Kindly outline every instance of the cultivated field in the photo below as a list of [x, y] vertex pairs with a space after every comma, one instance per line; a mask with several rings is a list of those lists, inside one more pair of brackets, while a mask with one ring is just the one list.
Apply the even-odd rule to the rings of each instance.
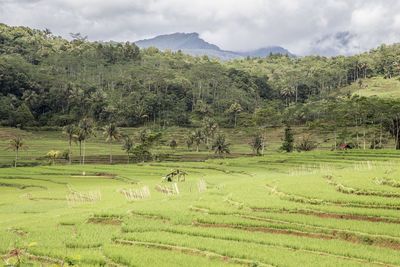
[[[122, 266], [370, 266], [400, 266], [400, 153], [393, 150], [355, 150], [344, 152], [320, 151], [301, 153], [286, 153], [270, 152], [264, 157], [243, 157], [232, 159], [210, 159], [204, 162], [159, 162], [138, 164], [104, 165], [96, 164], [67, 166], [63, 165], [11, 168], [0, 168], [0, 253], [4, 261], [18, 253], [24, 260], [38, 266], [45, 264], [91, 266], [95, 265]], [[181, 169], [187, 172], [186, 182], [162, 182], [162, 178], [172, 169]]]
[[[26, 151], [19, 151], [19, 166], [32, 166], [50, 163], [45, 154], [51, 150], [56, 150], [62, 152], [68, 150], [68, 142], [61, 130], [57, 131], [30, 131], [13, 128], [0, 127], [0, 167], [8, 167], [13, 166], [13, 161], [15, 157], [15, 152], [11, 150], [6, 151], [7, 143], [9, 139], [15, 136], [21, 136], [24, 140], [28, 148]], [[167, 156], [164, 160], [173, 161], [203, 161], [209, 158], [215, 157], [214, 152], [209, 150], [202, 142], [200, 148], [200, 152], [196, 152], [195, 145], [191, 149], [187, 149], [185, 136], [196, 128], [190, 128], [170, 127], [165, 129], [159, 128], [163, 135], [162, 142], [155, 147], [153, 152], [163, 154]], [[230, 149], [231, 154], [226, 156], [232, 158], [244, 156], [251, 156], [252, 151], [249, 143], [256, 129], [252, 127], [239, 127], [235, 129], [229, 128], [218, 129], [227, 136], [227, 140], [231, 144]], [[94, 135], [86, 142], [86, 163], [109, 163], [109, 145], [105, 140], [102, 130], [96, 130]], [[278, 151], [282, 143], [284, 127], [272, 128], [266, 131], [266, 149], [268, 152], [273, 151]], [[313, 140], [319, 144], [317, 150], [331, 150], [334, 145], [334, 133], [321, 131], [312, 134]], [[113, 161], [116, 163], [127, 163], [127, 154], [122, 149], [122, 140], [118, 140], [113, 142]], [[293, 127], [296, 143], [312, 132], [306, 127]], [[143, 128], [121, 128], [122, 134], [126, 134], [134, 137], [135, 144], [140, 143], [138, 135]], [[74, 164], [79, 164], [79, 143], [72, 143], [72, 160]], [[387, 148], [394, 148], [394, 141], [390, 137], [384, 147]], [[167, 145], [173, 140], [177, 141], [178, 146], [176, 149], [172, 149]], [[58, 159], [58, 164], [64, 164], [68, 162], [64, 159]], [[370, 144], [368, 138], [367, 143], [368, 148]], [[82, 144], [82, 154], [83, 152], [83, 142]], [[360, 145], [362, 141], [360, 136]], [[327, 142], [323, 141], [328, 138]]]
[[399, 79], [385, 79], [382, 77], [375, 77], [373, 78], [361, 79], [361, 86], [359, 82], [355, 82], [350, 85], [340, 89], [340, 93], [338, 95], [342, 94], [347, 94], [349, 93], [354, 95], [356, 94], [362, 96], [368, 97], [372, 96], [376, 96], [384, 98], [400, 98], [400, 83]]

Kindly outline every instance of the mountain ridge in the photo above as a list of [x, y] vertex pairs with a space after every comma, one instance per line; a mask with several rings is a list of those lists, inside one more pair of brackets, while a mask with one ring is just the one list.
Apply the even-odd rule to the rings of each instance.
[[292, 55], [289, 51], [282, 47], [278, 46], [270, 46], [248, 51], [232, 51], [220, 49], [217, 45], [209, 43], [201, 38], [200, 38], [198, 33], [194, 32], [190, 33], [186, 33], [176, 32], [177, 33], [159, 35], [152, 38], [145, 39], [136, 41], [135, 44], [140, 48], [156, 47], [160, 50], [171, 49], [169, 50], [176, 51], [180, 50], [184, 53], [196, 56], [201, 56], [206, 55], [213, 58], [218, 58], [223, 61], [243, 58], [248, 57], [265, 57], [271, 54], [278, 54], [276, 53]]

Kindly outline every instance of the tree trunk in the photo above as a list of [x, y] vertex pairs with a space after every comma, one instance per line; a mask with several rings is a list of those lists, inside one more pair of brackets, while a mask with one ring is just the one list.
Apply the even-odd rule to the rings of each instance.
[[337, 146], [337, 134], [335, 129], [334, 133], [335, 137], [334, 138], [335, 147], [334, 150], [336, 150]]
[[86, 164], [85, 163], [85, 145], [86, 141], [85, 143], [86, 139], [85, 137], [84, 141], [83, 156], [82, 161], [82, 165]]
[[359, 140], [358, 125], [358, 119], [356, 119], [355, 123], [356, 121], [356, 136], [357, 148], [359, 148]]
[[262, 148], [262, 156], [264, 156], [265, 146], [265, 136], [263, 133], [261, 142]]
[[71, 154], [72, 156], [71, 149], [71, 138], [69, 138], [69, 148], [68, 161], [68, 165], [71, 165]]
[[364, 127], [363, 134], [363, 148], [365, 151], [366, 147], [366, 131]]
[[15, 164], [14, 163], [15, 169], [17, 167], [18, 155], [18, 149], [16, 149], [16, 153]]
[[110, 140], [110, 164], [112, 164], [112, 143]]
[[399, 149], [399, 126], [398, 121], [397, 119], [393, 119], [393, 135], [395, 139], [395, 148], [396, 150]]
[[234, 127], [236, 128], [237, 123], [236, 112], [234, 115]]
[[128, 156], [127, 164], [128, 163], [129, 165], [130, 161], [129, 152], [127, 152]]
[[81, 145], [81, 141], [79, 141], [79, 152], [80, 150], [79, 162], [80, 166], [82, 163], [82, 152]]
[[396, 135], [396, 148], [397, 150], [400, 149], [399, 138], [399, 132], [400, 128], [399, 130], [399, 124], [397, 120]]
[[196, 147], [196, 152], [199, 152], [199, 144], [197, 144]]

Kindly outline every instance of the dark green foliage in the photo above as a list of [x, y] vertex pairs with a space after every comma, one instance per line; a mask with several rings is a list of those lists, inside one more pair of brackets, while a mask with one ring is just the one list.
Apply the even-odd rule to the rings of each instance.
[[33, 124], [34, 122], [34, 118], [28, 107], [25, 103], [22, 103], [18, 108], [14, 114], [13, 119], [14, 117], [14, 125], [21, 127], [19, 128], [24, 128], [25, 126], [29, 126]]
[[149, 150], [149, 145], [144, 143], [136, 146], [130, 151], [132, 160], [135, 162], [149, 161], [153, 159], [152, 155]]
[[170, 142], [169, 146], [173, 149], [176, 149], [178, 145], [176, 141], [174, 139]]
[[281, 149], [287, 152], [292, 152], [294, 149], [294, 138], [293, 133], [291, 129], [290, 125], [287, 125], [285, 129], [284, 136], [283, 145], [282, 143]]
[[229, 154], [230, 152], [230, 148], [229, 150], [230, 145], [227, 141], [224, 134], [218, 133], [213, 144], [212, 149], [217, 153], [221, 155], [222, 154]]
[[[161, 141], [162, 135], [161, 131], [157, 133], [149, 133], [144, 136], [141, 135], [142, 139], [142, 143], [135, 146], [130, 150], [131, 155], [134, 162], [148, 161], [153, 160], [161, 155], [156, 155], [152, 150], [152, 148], [158, 144]], [[163, 156], [162, 154], [161, 157]]]
[[[356, 128], [356, 136], [348, 135], [363, 149], [371, 127], [379, 128], [379, 146], [382, 146], [381, 132], [388, 132], [396, 141], [396, 148], [400, 149], [400, 101], [357, 97], [331, 97], [342, 93], [340, 89], [354, 82], [360, 90], [367, 84], [360, 79], [383, 75], [388, 79], [397, 78], [400, 73], [398, 61], [400, 53], [400, 44], [384, 45], [365, 53], [348, 57], [341, 56], [328, 58], [317, 56], [298, 58], [276, 54], [263, 58], [253, 58], [223, 62], [205, 57], [193, 57], [180, 52], [162, 51], [155, 48], [140, 49], [133, 43], [89, 42], [84, 36], [75, 33], [71, 42], [52, 35], [50, 31], [35, 30], [25, 27], [11, 27], [0, 23], [0, 125], [28, 127], [50, 127], [76, 124], [83, 118], [89, 118], [95, 123], [101, 125], [112, 123], [120, 127], [151, 125], [163, 127], [174, 125], [199, 127], [206, 116], [222, 127], [255, 125], [265, 133], [268, 127], [280, 126], [283, 115], [295, 126], [319, 120], [325, 129], [335, 133], [335, 140], [343, 128]], [[213, 137], [209, 130], [202, 125], [206, 146]], [[202, 137], [192, 141], [200, 146]], [[88, 133], [82, 133], [81, 141], [86, 140]]]
[[71, 157], [70, 156], [70, 151], [69, 149], [65, 149], [62, 153], [61, 158], [69, 161]]

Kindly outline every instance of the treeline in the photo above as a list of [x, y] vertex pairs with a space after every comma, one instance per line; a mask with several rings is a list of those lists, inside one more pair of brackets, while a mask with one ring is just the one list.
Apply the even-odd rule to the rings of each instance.
[[392, 99], [386, 99], [375, 97], [360, 97], [356, 95], [352, 97], [344, 97], [328, 98], [321, 101], [316, 101], [294, 105], [282, 110], [272, 107], [258, 109], [254, 114], [252, 120], [248, 121], [249, 125], [255, 126], [258, 130], [254, 135], [254, 143], [258, 143], [258, 149], [264, 148], [264, 142], [268, 142], [265, 138], [267, 132], [272, 128], [286, 125], [287, 129], [291, 126], [298, 125], [306, 126], [303, 138], [303, 141], [309, 143], [317, 141], [312, 139], [310, 135], [325, 136], [325, 142], [332, 138], [333, 144], [332, 149], [342, 148], [379, 149], [386, 147], [390, 139], [394, 139], [394, 149], [400, 149], [400, 100]]
[[340, 56], [329, 58], [314, 56], [295, 58], [284, 55], [271, 55], [265, 58], [251, 58], [223, 63], [207, 57], [193, 57], [180, 52], [160, 51], [155, 48], [139, 49], [134, 43], [88, 42], [86, 37], [76, 34], [72, 34], [72, 40], [68, 41], [52, 34], [49, 30], [35, 30], [24, 27], [11, 27], [0, 23], [0, 124], [10, 126], [63, 126], [76, 123], [83, 118], [89, 118], [98, 124], [114, 123], [119, 126], [138, 126], [147, 124], [188, 126], [193, 124], [199, 126], [203, 117], [212, 117], [222, 127], [231, 127], [250, 123], [256, 110], [272, 106], [282, 114], [301, 110], [302, 114], [293, 114], [295, 123], [306, 123], [320, 118], [324, 114], [311, 106], [322, 105], [332, 93], [358, 79], [380, 75], [389, 79], [399, 75], [400, 45], [383, 46], [365, 53], [349, 57]]

